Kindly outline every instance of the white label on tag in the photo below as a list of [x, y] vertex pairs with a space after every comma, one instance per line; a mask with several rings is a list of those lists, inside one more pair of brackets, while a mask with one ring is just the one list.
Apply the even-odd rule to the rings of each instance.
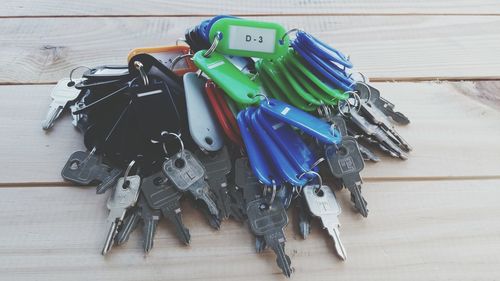
[[277, 130], [282, 127], [283, 127], [284, 123], [278, 123], [272, 126], [273, 130]]
[[226, 62], [222, 61], [217, 61], [219, 62], [215, 62], [209, 65], [208, 64], [208, 69], [212, 69], [222, 65]]
[[229, 45], [228, 45], [230, 49], [250, 51], [255, 51], [269, 53], [274, 53], [275, 49], [276, 31], [275, 29], [258, 28], [237, 26], [230, 26], [229, 31]]
[[281, 112], [282, 115], [286, 115], [290, 110], [290, 108], [289, 107], [285, 107]]
[[155, 90], [151, 91], [138, 94], [137, 95], [138, 98], [148, 96], [162, 93], [162, 90]]

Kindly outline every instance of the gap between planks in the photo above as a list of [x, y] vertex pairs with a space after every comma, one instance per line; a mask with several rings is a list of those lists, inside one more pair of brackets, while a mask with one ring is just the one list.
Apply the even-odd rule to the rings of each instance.
[[[277, 17], [298, 16], [302, 17], [321, 16], [338, 16], [342, 17], [359, 16], [500, 16], [500, 13], [491, 13], [487, 14], [475, 13], [366, 13], [360, 12], [362, 13], [290, 13], [268, 14], [232, 14], [230, 15], [241, 17]], [[30, 15], [8, 16], [0, 16], [0, 19], [32, 18], [36, 19], [47, 18], [149, 18], [153, 17], [172, 18], [210, 17], [212, 17], [218, 14], [182, 14], [174, 15], [164, 14], [144, 15], [140, 14], [122, 15], [114, 15], [108, 14], [110, 15]]]
[[[489, 81], [500, 82], [500, 76], [494, 76], [476, 77], [472, 76], [470, 77], [391, 77], [375, 77], [369, 78], [369, 82], [374, 82], [381, 83], [392, 82], [396, 83], [401, 82], [466, 82], [485, 81]], [[29, 85], [53, 85], [57, 84], [57, 81], [49, 81], [45, 82], [0, 82], [0, 86], [18, 86]]]
[[[487, 176], [465, 176], [433, 177], [377, 177], [363, 177], [363, 182], [366, 183], [401, 182], [420, 182], [461, 181], [481, 181], [500, 180], [500, 175], [493, 175]], [[71, 182], [60, 181], [58, 182], [10, 182], [0, 183], [0, 188], [21, 188], [44, 187], [66, 187], [73, 188], [92, 189], [96, 187], [95, 185], [89, 186], [80, 186], [69, 183]], [[325, 177], [325, 184], [329, 185], [328, 177]]]

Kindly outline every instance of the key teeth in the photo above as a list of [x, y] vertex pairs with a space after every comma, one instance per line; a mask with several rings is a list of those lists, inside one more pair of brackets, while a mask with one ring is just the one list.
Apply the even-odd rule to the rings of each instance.
[[283, 274], [288, 278], [290, 278], [292, 273], [293, 273], [294, 269], [295, 268], [291, 267], [291, 261], [288, 255], [285, 255], [285, 260], [286, 258], [287, 265], [283, 264], [280, 263], [280, 259], [278, 257], [276, 260], [277, 263], [281, 269]]
[[53, 124], [46, 122], [48, 121], [43, 121], [42, 124], [42, 129], [46, 131], [53, 127]]
[[301, 235], [304, 240], [307, 238], [310, 233], [311, 229], [310, 230], [310, 225], [307, 223], [301, 222], [303, 223], [299, 223], [300, 227], [300, 231]]

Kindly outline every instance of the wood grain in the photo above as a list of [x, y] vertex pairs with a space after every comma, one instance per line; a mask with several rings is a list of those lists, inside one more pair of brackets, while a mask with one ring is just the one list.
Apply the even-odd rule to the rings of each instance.
[[466, 82], [453, 84], [454, 87], [460, 92], [468, 96], [472, 97], [482, 103], [495, 109], [500, 110], [500, 81], [468, 81]]
[[[359, 16], [339, 17], [319, 16], [310, 21], [310, 17], [299, 16], [284, 16], [272, 18], [258, 16], [257, 19], [270, 20], [282, 23], [288, 28], [299, 27], [304, 29], [351, 56], [357, 70], [374, 79], [381, 80], [415, 80], [499, 78], [500, 58], [497, 54], [497, 50], [500, 45], [500, 17], [494, 16]], [[125, 64], [128, 52], [133, 48], [138, 47], [174, 44], [175, 40], [183, 35], [185, 29], [200, 22], [203, 18], [199, 17], [182, 18], [160, 17], [143, 18], [129, 17], [105, 18], [44, 18], [29, 20], [16, 18], [0, 20], [0, 36], [2, 44], [0, 51], [0, 83], [52, 83], [67, 75], [72, 68], [79, 66], [93, 66], [105, 64]]]
[[[403, 180], [448, 179], [500, 177], [500, 163], [498, 159], [500, 152], [500, 112], [473, 100], [457, 91], [456, 83], [430, 83], [374, 83], [375, 87], [379, 88], [384, 96], [395, 103], [398, 110], [408, 115], [411, 121], [410, 125], [397, 127], [398, 132], [415, 148], [408, 161], [402, 161], [385, 157], [382, 162], [376, 164], [368, 163], [362, 175], [369, 182], [375, 180]], [[52, 131], [45, 133], [41, 128], [41, 121], [45, 116], [50, 100], [49, 94], [52, 86], [0, 86], [0, 96], [4, 99], [0, 106], [0, 129], [5, 135], [0, 144], [0, 153], [6, 164], [0, 171], [0, 184], [28, 184], [32, 183], [61, 184], [60, 171], [70, 154], [74, 151], [83, 148], [82, 136], [70, 124], [70, 116], [66, 115], [56, 123]]]
[[[4, 210], [0, 215], [2, 239], [0, 239], [0, 279], [5, 280], [182, 280], [285, 280], [276, 266], [274, 254], [268, 250], [262, 254], [256, 254], [253, 248], [253, 239], [246, 226], [233, 222], [224, 222], [221, 231], [211, 230], [199, 213], [185, 202], [183, 209], [183, 218], [192, 235], [192, 244], [188, 247], [180, 245], [169, 224], [163, 223], [158, 228], [153, 251], [147, 256], [143, 256], [141, 229], [136, 230], [126, 245], [114, 248], [107, 257], [101, 257], [100, 252], [107, 229], [105, 222], [107, 212], [105, 205], [106, 195], [97, 196], [92, 190], [66, 187], [35, 187], [31, 188], [0, 188], [0, 203]], [[286, 229], [287, 241], [286, 251], [290, 256], [295, 269], [294, 280], [332, 280], [332, 275], [337, 280], [412, 280], [416, 276], [424, 280], [496, 280], [500, 278], [500, 235], [499, 208], [498, 201], [500, 180], [460, 181], [377, 183], [363, 190], [371, 211], [369, 218], [364, 219], [352, 212], [347, 190], [337, 194], [343, 210], [341, 217], [341, 237], [348, 255], [347, 261], [341, 263], [333, 253], [332, 242], [316, 220], [308, 240], [302, 240], [295, 230], [294, 212], [290, 209], [291, 221]]]
[[88, 0], [84, 2], [69, 2], [54, 0], [31, 1], [25, 0], [8, 0], [3, 2], [3, 8], [0, 12], [0, 16], [83, 16], [96, 15], [100, 16], [121, 15], [147, 16], [154, 15], [180, 15], [184, 16], [197, 15], [231, 14], [240, 15], [278, 15], [282, 14], [315, 15], [327, 14], [331, 15], [346, 14], [484, 14], [500, 14], [500, 5], [498, 1], [492, 0], [469, 1], [465, 0], [454, 1], [442, 0], [403, 1], [391, 0], [371, 1], [367, 0], [353, 1], [314, 1], [294, 0], [262, 1], [264, 0], [251, 1], [234, 0], [230, 2], [222, 1], [191, 0], [187, 1], [168, 1], [148, 0], [139, 2], [130, 0], [120, 1], [114, 0], [108, 1]]

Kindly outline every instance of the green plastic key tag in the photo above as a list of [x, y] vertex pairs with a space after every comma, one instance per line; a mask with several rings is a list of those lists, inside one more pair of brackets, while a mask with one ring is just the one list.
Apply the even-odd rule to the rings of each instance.
[[193, 60], [196, 66], [201, 70], [231, 97], [237, 104], [249, 105], [258, 103], [260, 99], [257, 95], [261, 93], [261, 89], [259, 85], [253, 81], [246, 75], [241, 72], [222, 55], [216, 52], [211, 53], [209, 57], [204, 56], [207, 50], [202, 50], [195, 53]]
[[276, 23], [256, 21], [237, 18], [221, 18], [214, 23], [210, 29], [209, 36], [210, 43], [212, 43], [219, 33], [219, 41], [216, 48], [219, 53], [244, 57], [255, 57], [269, 59], [276, 58], [285, 54], [289, 46], [289, 39], [283, 26]]

